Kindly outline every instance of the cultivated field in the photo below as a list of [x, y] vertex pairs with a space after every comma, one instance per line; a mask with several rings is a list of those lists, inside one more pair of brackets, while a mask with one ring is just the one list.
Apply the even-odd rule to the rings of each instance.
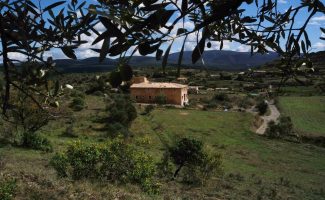
[[293, 122], [295, 130], [302, 134], [310, 135], [315, 136], [325, 136], [325, 96], [319, 96], [303, 97], [292, 96], [288, 97], [279, 97], [279, 106], [281, 110], [284, 115], [290, 116]]

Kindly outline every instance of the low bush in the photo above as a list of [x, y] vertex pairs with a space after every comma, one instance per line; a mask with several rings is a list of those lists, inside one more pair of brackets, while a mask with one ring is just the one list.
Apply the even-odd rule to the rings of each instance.
[[215, 101], [212, 101], [208, 103], [205, 107], [208, 109], [216, 108], [218, 105]]
[[231, 101], [230, 100], [227, 94], [223, 93], [217, 93], [210, 99], [202, 101], [208, 104], [205, 105], [205, 110], [209, 109], [218, 108], [216, 107], [222, 108], [220, 107], [229, 108], [227, 109], [232, 108], [232, 106], [229, 101]]
[[277, 123], [273, 121], [270, 122], [266, 131], [266, 135], [270, 138], [282, 138], [284, 137], [293, 135], [293, 125], [290, 117], [280, 117], [279, 122]]
[[149, 114], [153, 111], [155, 107], [152, 105], [148, 105], [145, 107], [144, 114]]
[[69, 145], [66, 151], [62, 153], [58, 153], [51, 159], [50, 163], [57, 172], [58, 176], [63, 177], [72, 177], [73, 179], [92, 178], [101, 180], [104, 179], [112, 182], [125, 183], [131, 183], [140, 185], [142, 189], [149, 193], [153, 193], [157, 192], [157, 185], [154, 181], [153, 178], [156, 173], [156, 169], [155, 164], [152, 158], [144, 152], [137, 150], [134, 145], [127, 144], [119, 138], [118, 138], [104, 145], [92, 144], [86, 144], [79, 141], [73, 143]]
[[124, 135], [122, 136], [126, 137], [130, 136], [130, 133], [127, 127], [126, 127], [122, 124], [118, 122], [114, 122], [112, 123], [111, 123], [106, 126], [107, 132], [107, 136], [112, 137], [113, 137], [113, 138], [118, 136], [119, 135]]
[[83, 110], [85, 106], [85, 102], [83, 98], [79, 97], [77, 97], [73, 99], [70, 105], [70, 109], [71, 108], [75, 111], [79, 111]]
[[162, 94], [158, 95], [154, 98], [154, 100], [157, 104], [162, 105], [167, 103], [167, 99], [166, 95]]
[[73, 179], [79, 179], [91, 177], [95, 177], [97, 174], [96, 166], [100, 158], [100, 148], [96, 145], [95, 144], [89, 145], [83, 144], [82, 142], [78, 141], [74, 143], [73, 143], [68, 146], [66, 154], [69, 164], [73, 170], [71, 174], [72, 174]]
[[49, 152], [53, 151], [53, 147], [49, 140], [46, 138], [38, 134], [34, 133], [25, 133], [23, 136], [23, 142], [22, 146], [24, 147], [33, 149], [38, 150]]
[[255, 103], [254, 99], [249, 97], [244, 97], [246, 98], [240, 99], [239, 103], [238, 101], [238, 106], [245, 109], [252, 107]]
[[71, 91], [70, 96], [74, 98], [80, 97], [80, 98], [84, 99], [85, 97], [85, 93], [82, 92], [78, 90], [75, 89]]
[[169, 150], [168, 152], [167, 150], [166, 153], [165, 151], [161, 160], [157, 165], [158, 176], [162, 178], [163, 177], [172, 177], [173, 175], [173, 170], [174, 166], [173, 165], [170, 161], [171, 161], [170, 154]]
[[62, 134], [62, 136], [66, 137], [77, 138], [78, 136], [79, 135], [75, 132], [74, 128], [74, 124], [72, 122], [71, 125], [70, 123]]
[[68, 175], [68, 164], [69, 166], [67, 155], [63, 153], [56, 153], [52, 158], [50, 162], [50, 164], [56, 171], [58, 176], [61, 177], [67, 177]]
[[268, 105], [265, 101], [261, 101], [256, 105], [256, 109], [257, 108], [260, 115], [264, 115], [267, 111], [268, 107]]
[[223, 93], [218, 93], [214, 95], [213, 100], [219, 101], [223, 101], [221, 102], [225, 101], [229, 101], [229, 98], [227, 94]]
[[107, 179], [112, 181], [116, 181], [126, 183], [135, 183], [140, 185], [145, 191], [154, 192], [156, 186], [153, 182], [153, 176], [155, 175], [156, 171], [155, 165], [152, 158], [144, 152], [136, 150], [134, 146], [125, 143], [121, 140], [114, 140], [109, 146], [109, 148], [104, 148], [102, 154], [102, 165], [100, 169], [100, 174]]
[[14, 195], [17, 187], [16, 182], [15, 180], [0, 180], [0, 199], [3, 200], [10, 200], [14, 199]]

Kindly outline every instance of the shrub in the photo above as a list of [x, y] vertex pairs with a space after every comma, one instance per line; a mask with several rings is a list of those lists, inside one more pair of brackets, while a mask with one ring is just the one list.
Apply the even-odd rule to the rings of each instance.
[[99, 160], [100, 156], [100, 149], [97, 145], [91, 144], [93, 145], [88, 145], [84, 144], [79, 141], [78, 141], [68, 146], [67, 151], [67, 158], [69, 163], [72, 168], [72, 176], [74, 179], [78, 179], [97, 176], [97, 173], [96, 166]]
[[214, 152], [205, 152], [203, 155], [202, 159], [200, 164], [192, 165], [188, 165], [184, 167], [183, 176], [183, 182], [187, 183], [188, 184], [203, 184], [212, 177], [216, 175], [223, 174], [222, 164], [222, 160], [221, 155]]
[[23, 135], [23, 142], [22, 146], [24, 147], [31, 148], [37, 150], [39, 150], [49, 152], [53, 151], [53, 147], [49, 140], [46, 138], [39, 135], [39, 134], [26, 133], [24, 134]]
[[151, 145], [152, 144], [152, 140], [149, 138], [151, 137], [145, 136], [144, 137], [140, 137], [136, 138], [135, 143], [136, 145], [147, 146]]
[[161, 94], [157, 95], [154, 99], [154, 100], [157, 104], [162, 105], [167, 103], [167, 98], [164, 94]]
[[78, 90], [75, 89], [71, 91], [70, 96], [75, 98], [79, 97], [83, 99], [85, 98], [85, 94], [82, 92]]
[[204, 156], [201, 163], [199, 173], [199, 177], [201, 177], [201, 180], [206, 180], [210, 177], [214, 175], [221, 174], [223, 173], [222, 164], [222, 158], [221, 154], [216, 153], [214, 150], [207, 147], [204, 150]]
[[67, 156], [63, 153], [56, 153], [52, 158], [50, 162], [50, 165], [56, 170], [59, 177], [67, 177], [68, 175], [68, 160]]
[[169, 177], [173, 176], [173, 166], [170, 161], [171, 160], [170, 155], [171, 154], [167, 151], [165, 152], [164, 153], [162, 159], [158, 164], [157, 162], [158, 176], [161, 177]]
[[88, 94], [92, 94], [97, 96], [101, 96], [106, 90], [110, 88], [110, 87], [107, 83], [107, 78], [103, 75], [98, 78], [93, 79], [89, 85], [88, 86], [85, 93]]
[[63, 133], [62, 136], [66, 137], [70, 137], [74, 138], [78, 137], [78, 135], [75, 131], [74, 128], [74, 124], [72, 123], [68, 125], [66, 129]]
[[118, 122], [115, 122], [108, 124], [106, 128], [107, 128], [107, 130], [108, 136], [115, 137], [116, 137], [120, 134], [124, 136], [124, 137], [128, 137], [130, 134], [130, 133], [127, 127], [126, 127], [120, 123]]
[[227, 94], [223, 93], [218, 93], [214, 95], [213, 100], [220, 101], [229, 101], [229, 98]]
[[13, 199], [17, 185], [16, 186], [16, 181], [14, 180], [7, 181], [5, 180], [1, 180], [0, 183], [0, 199], [3, 200], [9, 200]]
[[264, 115], [267, 111], [268, 107], [268, 105], [265, 101], [261, 101], [257, 104], [256, 108], [257, 108], [260, 115]]
[[215, 108], [219, 105], [214, 101], [209, 102], [205, 107], [208, 109], [209, 108]]
[[254, 98], [246, 97], [242, 99], [241, 98], [238, 106], [246, 109], [253, 106], [255, 103], [253, 99]]
[[141, 185], [143, 189], [147, 191], [153, 189], [154, 189], [153, 179], [152, 179], [155, 174], [155, 165], [152, 158], [145, 153], [140, 151], [137, 151], [134, 146], [125, 143], [121, 140], [114, 140], [109, 146], [109, 148], [105, 148], [102, 155], [103, 161], [102, 166], [100, 171], [102, 176], [103, 176], [109, 180], [117, 181], [127, 183], [136, 183]]
[[280, 117], [278, 124], [273, 121], [270, 122], [266, 131], [266, 135], [270, 138], [280, 138], [292, 135], [293, 133], [293, 125], [290, 117]]
[[146, 114], [150, 114], [154, 109], [155, 107], [152, 105], [147, 105], [145, 108], [144, 114], [145, 113]]
[[78, 141], [69, 145], [67, 150], [63, 153], [57, 154], [51, 159], [50, 163], [57, 172], [60, 177], [72, 176], [73, 179], [89, 178], [90, 177], [100, 179], [106, 179], [113, 182], [124, 183], [130, 183], [139, 184], [145, 192], [153, 193], [157, 192], [157, 184], [154, 183], [153, 178], [156, 173], [156, 168], [153, 159], [144, 152], [137, 150], [134, 145], [126, 144], [120, 137], [105, 145], [87, 144]]
[[80, 110], [84, 109], [85, 105], [84, 99], [80, 97], [77, 97], [73, 99], [70, 105], [70, 109], [71, 108], [75, 111], [82, 111]]

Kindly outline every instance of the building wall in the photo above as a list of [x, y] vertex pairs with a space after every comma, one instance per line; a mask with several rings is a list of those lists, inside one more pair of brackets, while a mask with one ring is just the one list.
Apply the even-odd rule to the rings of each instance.
[[184, 103], [188, 103], [187, 90], [187, 88], [131, 88], [131, 96], [136, 102], [141, 103], [156, 103], [155, 101], [155, 97], [164, 94], [166, 97], [167, 104], [172, 104], [184, 106]]
[[148, 79], [147, 78], [143, 76], [138, 76], [140, 77], [133, 77], [131, 81], [133, 83], [131, 84], [143, 83], [147, 83], [148, 81]]

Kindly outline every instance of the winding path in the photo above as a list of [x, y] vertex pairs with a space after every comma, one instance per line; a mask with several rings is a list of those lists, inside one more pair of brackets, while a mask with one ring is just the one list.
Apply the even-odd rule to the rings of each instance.
[[268, 126], [268, 123], [271, 121], [277, 121], [278, 117], [279, 119], [280, 114], [279, 110], [277, 108], [274, 104], [273, 101], [272, 103], [268, 103], [270, 111], [270, 115], [266, 116], [261, 116], [262, 120], [263, 118], [263, 122], [262, 124], [256, 131], [256, 133], [261, 135], [265, 134], [266, 130]]

